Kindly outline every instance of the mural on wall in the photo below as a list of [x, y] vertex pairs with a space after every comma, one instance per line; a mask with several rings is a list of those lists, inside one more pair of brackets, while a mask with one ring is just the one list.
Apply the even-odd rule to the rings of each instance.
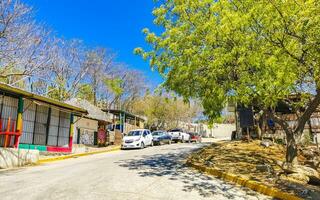
[[101, 146], [105, 146], [106, 142], [106, 133], [104, 129], [99, 129], [98, 134], [98, 145]]
[[80, 139], [80, 144], [86, 144], [93, 145], [94, 143], [94, 133], [93, 131], [85, 130], [81, 130]]

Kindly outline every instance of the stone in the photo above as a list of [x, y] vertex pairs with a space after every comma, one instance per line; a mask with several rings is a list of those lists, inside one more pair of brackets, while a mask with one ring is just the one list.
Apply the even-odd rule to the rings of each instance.
[[320, 175], [318, 171], [310, 167], [299, 165], [292, 165], [284, 164], [283, 166], [283, 170], [287, 173], [299, 173], [304, 174], [309, 177], [313, 177], [320, 178]]
[[260, 165], [256, 165], [256, 169], [261, 172], [266, 172], [270, 173], [274, 171], [273, 170], [272, 166], [264, 164]]
[[302, 150], [301, 152], [304, 157], [308, 159], [313, 159], [315, 155], [313, 151], [311, 150]]
[[316, 170], [320, 167], [319, 164], [320, 166], [319, 160], [315, 159], [311, 160], [306, 160], [304, 163], [304, 165], [306, 165]]
[[309, 183], [315, 185], [320, 185], [320, 175], [318, 171], [310, 167], [299, 165], [294, 165], [284, 164], [283, 167], [284, 172], [291, 174], [295, 173], [302, 174], [309, 177]]
[[309, 177], [303, 174], [297, 173], [293, 173], [291, 174], [286, 175], [282, 175], [281, 174], [280, 179], [287, 181], [290, 181], [295, 183], [304, 184], [302, 185], [307, 184], [308, 184], [309, 180], [310, 180]]
[[209, 167], [213, 167], [214, 163], [210, 161], [206, 160], [208, 161], [205, 161], [205, 165]]
[[261, 146], [268, 147], [273, 145], [273, 142], [270, 140], [262, 140], [260, 144]]

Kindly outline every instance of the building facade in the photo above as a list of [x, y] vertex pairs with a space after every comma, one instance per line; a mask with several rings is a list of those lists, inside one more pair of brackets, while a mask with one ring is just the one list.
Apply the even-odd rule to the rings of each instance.
[[[48, 98], [44, 97], [13, 87], [0, 83], [0, 116], [1, 122], [0, 133], [0, 146], [8, 146], [26, 149], [37, 149], [41, 151], [71, 152], [72, 148], [74, 116], [78, 115], [79, 116], [84, 115], [88, 112], [83, 109]], [[12, 133], [21, 131], [20, 135], [15, 135]], [[11, 141], [7, 142], [9, 137]], [[13, 144], [17, 141], [17, 145]], [[9, 131], [6, 130], [9, 126]]]

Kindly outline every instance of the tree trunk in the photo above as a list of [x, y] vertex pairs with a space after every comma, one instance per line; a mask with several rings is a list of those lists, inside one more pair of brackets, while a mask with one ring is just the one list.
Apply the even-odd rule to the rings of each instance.
[[297, 158], [298, 154], [298, 150], [297, 145], [295, 140], [293, 131], [291, 130], [287, 130], [286, 133], [286, 139], [287, 143], [286, 148], [286, 162], [293, 164], [297, 164], [298, 162]]

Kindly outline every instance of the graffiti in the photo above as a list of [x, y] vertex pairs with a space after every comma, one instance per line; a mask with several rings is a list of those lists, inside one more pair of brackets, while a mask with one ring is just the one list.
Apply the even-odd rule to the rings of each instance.
[[81, 130], [80, 137], [80, 144], [88, 144], [93, 145], [94, 143], [94, 132], [92, 131], [85, 130]]

